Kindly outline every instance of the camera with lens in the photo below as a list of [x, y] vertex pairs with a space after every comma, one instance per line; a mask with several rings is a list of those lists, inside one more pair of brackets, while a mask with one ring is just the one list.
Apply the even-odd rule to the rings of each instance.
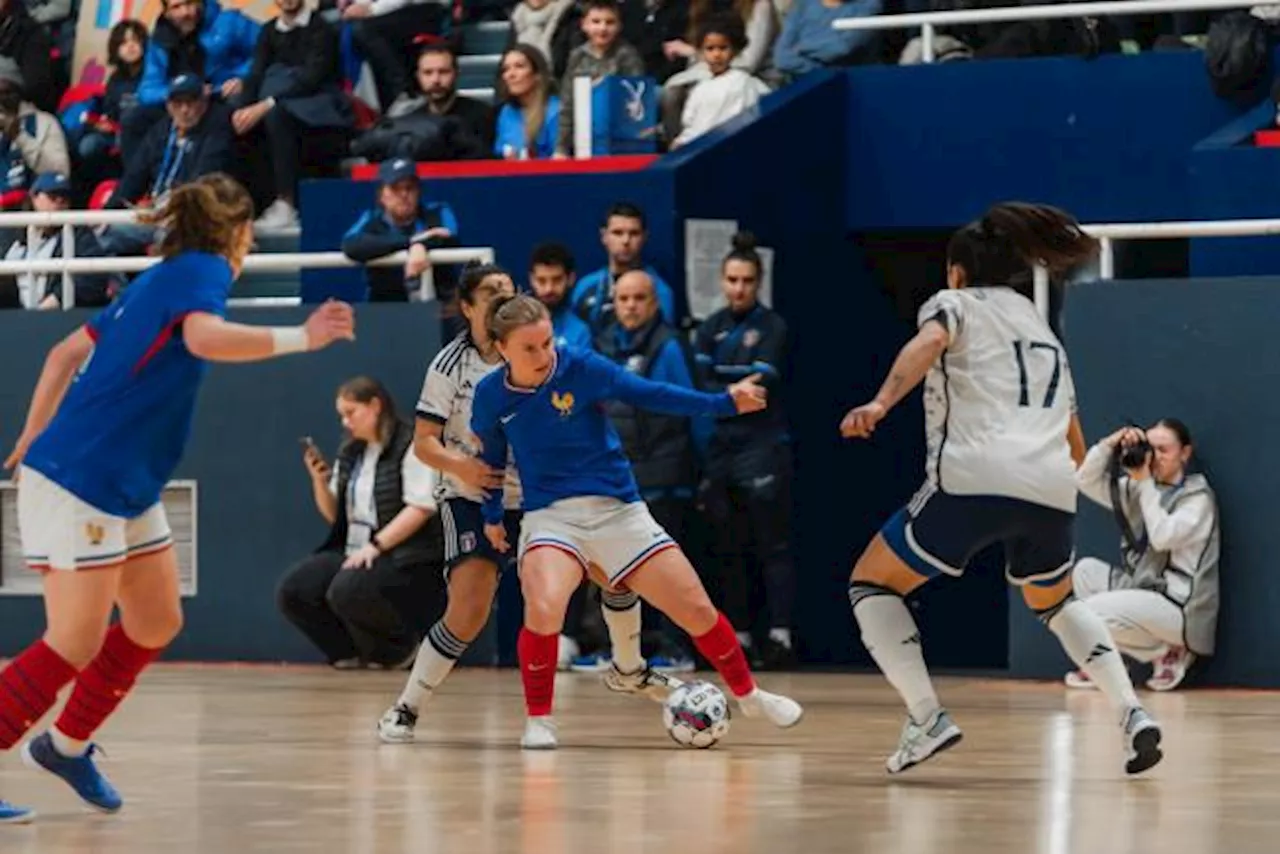
[[1145, 438], [1127, 447], [1121, 447], [1117, 449], [1117, 454], [1119, 466], [1124, 469], [1136, 469], [1142, 467], [1153, 450], [1151, 445]]

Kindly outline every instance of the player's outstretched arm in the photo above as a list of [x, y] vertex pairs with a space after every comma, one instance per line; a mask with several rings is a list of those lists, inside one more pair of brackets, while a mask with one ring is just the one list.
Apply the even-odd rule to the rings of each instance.
[[25, 425], [13, 450], [4, 463], [5, 469], [12, 470], [20, 463], [32, 441], [43, 431], [56, 412], [78, 370], [93, 350], [94, 340], [87, 328], [80, 327], [54, 346], [48, 354], [34, 390]]
[[725, 393], [706, 393], [670, 383], [660, 382], [640, 377], [601, 356], [591, 354], [587, 355], [588, 374], [594, 386], [599, 389], [601, 398], [618, 400], [646, 410], [667, 414], [692, 417], [707, 415], [731, 415], [764, 409], [766, 404], [765, 390], [759, 383], [759, 374], [749, 377], [729, 387]]
[[847, 438], [864, 438], [871, 435], [879, 421], [883, 419], [887, 412], [921, 382], [932, 365], [938, 360], [949, 344], [949, 333], [942, 323], [932, 320], [923, 324], [915, 336], [901, 349], [892, 366], [888, 377], [873, 400], [850, 411], [841, 422], [841, 435]]
[[321, 349], [338, 340], [354, 340], [354, 311], [349, 304], [331, 300], [318, 307], [300, 327], [268, 327], [233, 323], [208, 312], [194, 312], [184, 319], [182, 332], [185, 345], [192, 354], [204, 360], [220, 362], [252, 362], [290, 354]]

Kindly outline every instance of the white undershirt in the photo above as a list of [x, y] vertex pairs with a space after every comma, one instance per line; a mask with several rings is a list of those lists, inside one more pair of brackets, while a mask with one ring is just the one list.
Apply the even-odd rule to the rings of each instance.
[[[374, 493], [378, 460], [384, 448], [377, 442], [367, 445], [362, 455], [356, 459], [349, 480], [345, 498], [348, 527], [347, 532], [346, 553], [351, 554], [368, 544], [377, 529], [377, 511]], [[422, 463], [409, 447], [401, 465], [403, 504], [431, 511], [435, 510], [436, 504], [433, 496], [438, 479], [436, 471]], [[329, 484], [330, 492], [336, 496], [337, 474], [336, 469]]]

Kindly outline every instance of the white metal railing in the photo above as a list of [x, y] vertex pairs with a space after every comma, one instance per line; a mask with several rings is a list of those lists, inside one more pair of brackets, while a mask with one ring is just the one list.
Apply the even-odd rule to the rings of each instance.
[[1101, 2], [1080, 2], [1033, 6], [1018, 6], [902, 14], [837, 19], [832, 23], [836, 30], [852, 30], [920, 29], [923, 63], [932, 63], [935, 58], [934, 45], [937, 26], [1030, 20], [1153, 14], [1172, 12], [1250, 8], [1261, 4], [1256, 0], [1101, 0]]
[[[160, 257], [148, 256], [76, 258], [74, 254], [74, 227], [125, 224], [136, 222], [136, 211], [77, 210], [54, 212], [0, 212], [0, 228], [27, 228], [27, 247], [39, 245], [39, 229], [61, 227], [63, 256], [43, 259], [0, 260], [0, 275], [39, 274], [62, 274], [62, 307], [74, 307], [75, 295], [73, 275], [85, 273], [127, 273], [140, 272], [161, 261]], [[310, 253], [260, 253], [247, 255], [243, 268], [245, 272], [291, 271], [307, 269], [334, 269], [367, 266], [401, 266], [407, 261], [407, 253], [401, 252], [363, 264], [352, 260], [340, 252], [314, 252]], [[488, 247], [432, 249], [427, 255], [433, 264], [460, 264], [475, 260], [481, 263], [495, 263], [495, 251]], [[301, 303], [300, 297], [255, 297], [230, 299], [229, 305], [256, 307], [295, 306]], [[426, 301], [435, 298], [433, 269], [429, 266], [422, 276], [416, 299]], [[32, 287], [27, 306], [33, 308], [41, 296]]]

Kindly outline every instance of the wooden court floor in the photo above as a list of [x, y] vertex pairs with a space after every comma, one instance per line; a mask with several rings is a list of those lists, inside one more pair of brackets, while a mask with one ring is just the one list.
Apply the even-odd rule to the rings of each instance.
[[891, 780], [882, 770], [883, 756], [895, 745], [901, 720], [899, 705], [878, 677], [839, 675], [775, 676], [764, 681], [807, 704], [806, 720], [789, 733], [739, 717], [725, 742], [712, 751], [684, 751], [667, 740], [656, 704], [608, 694], [591, 676], [565, 674], [556, 682], [562, 747], [555, 753], [525, 753], [517, 748], [522, 712], [518, 675], [512, 671], [458, 672], [421, 721], [416, 746], [378, 745], [373, 724], [401, 685], [401, 674], [339, 673], [317, 668], [244, 668], [157, 666], [101, 735], [107, 771], [126, 797], [125, 811], [112, 817], [88, 813], [61, 784], [23, 768], [16, 754], [0, 757], [0, 794], [41, 810], [36, 825], [0, 828], [0, 854], [244, 854], [248, 852], [341, 852], [345, 854], [676, 854], [867, 852], [871, 854], [1109, 854], [1113, 852], [1268, 854], [1280, 851], [1280, 693], [1200, 692], [1150, 696], [1149, 706], [1166, 726], [1167, 759], [1147, 780], [1123, 778], [1116, 725], [1102, 697], [1043, 684], [943, 679], [939, 689], [967, 738], [946, 756]]

